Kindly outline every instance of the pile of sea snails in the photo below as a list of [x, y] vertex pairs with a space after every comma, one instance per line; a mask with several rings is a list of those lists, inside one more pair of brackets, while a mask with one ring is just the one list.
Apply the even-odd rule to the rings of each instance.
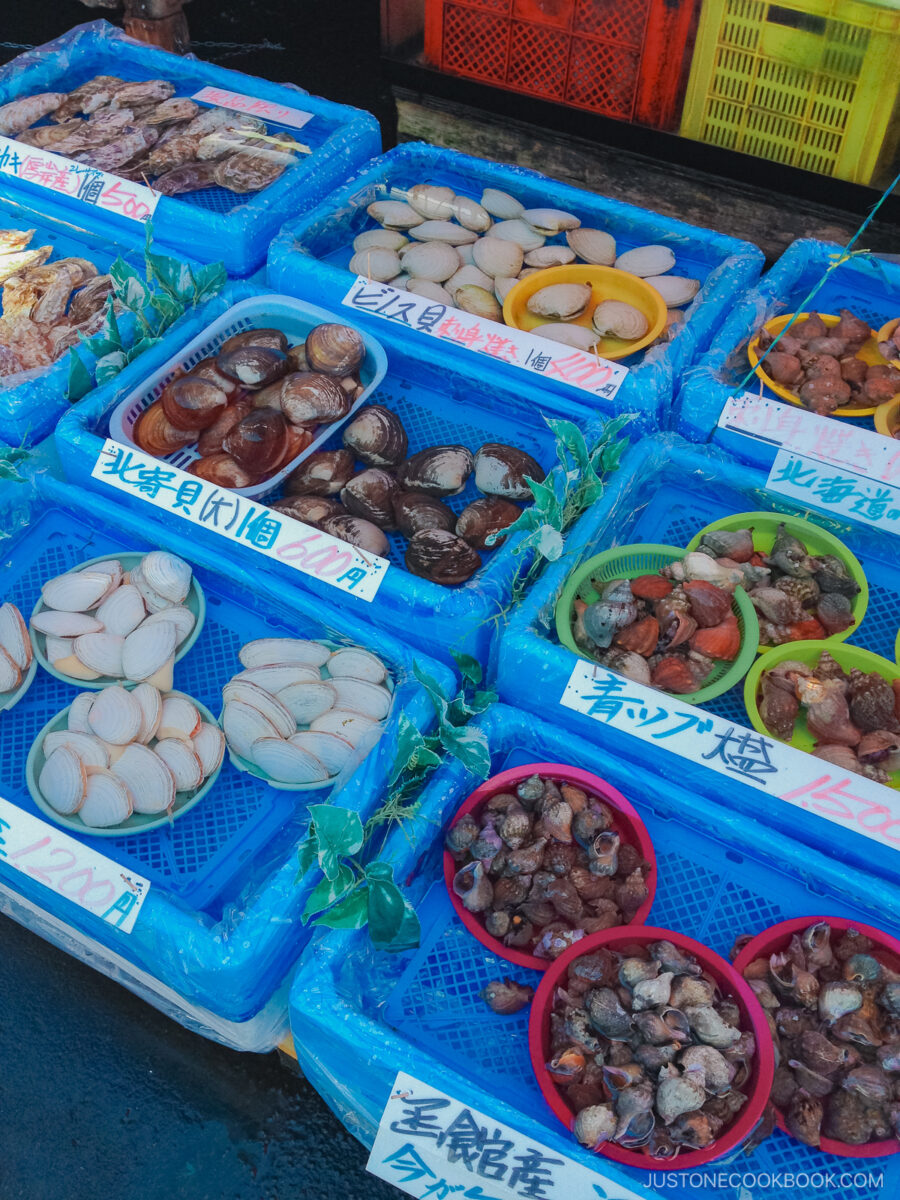
[[750, 961], [742, 973], [765, 1011], [776, 1053], [776, 1067], [770, 1100], [782, 1116], [788, 1132], [807, 1145], [818, 1146], [822, 1136], [852, 1145], [900, 1137], [900, 974], [885, 963], [878, 947], [859, 930], [833, 931], [827, 921], [819, 921], [793, 937], [784, 951]]
[[358, 374], [367, 352], [361, 335], [349, 326], [330, 323], [316, 326], [303, 341], [290, 346], [286, 333], [274, 328], [249, 329], [228, 338], [216, 352], [186, 373], [177, 371], [160, 396], [138, 418], [132, 434], [136, 446], [155, 457], [163, 457], [195, 445], [198, 456], [187, 470], [221, 487], [245, 488], [265, 481], [296, 460], [309, 447], [318, 428], [344, 419], [364, 389]]
[[0, 606], [0, 694], [10, 692], [20, 686], [32, 663], [33, 651], [26, 624], [18, 608], [7, 601]]
[[580, 788], [535, 774], [520, 782], [513, 792], [499, 792], [488, 799], [478, 815], [466, 813], [447, 832], [445, 845], [460, 867], [453, 878], [453, 890], [467, 910], [479, 916], [487, 933], [505, 945], [544, 959], [553, 959], [586, 935], [631, 922], [649, 894], [645, 878], [651, 868], [634, 845], [627, 843], [615, 829], [615, 813], [606, 803]]
[[557, 987], [550, 1019], [550, 1059], [545, 1068], [576, 1116], [573, 1131], [578, 1141], [592, 1150], [609, 1141], [631, 1151], [643, 1148], [651, 1158], [672, 1159], [683, 1149], [709, 1148], [733, 1122], [749, 1098], [743, 1089], [750, 1077], [757, 1050], [754, 1036], [736, 1000], [722, 993], [695, 958], [664, 939], [636, 946], [627, 955], [602, 947], [571, 961], [564, 986]]
[[796, 719], [803, 708], [807, 732], [817, 741], [814, 756], [882, 783], [889, 783], [900, 768], [900, 679], [890, 682], [876, 671], [866, 672], [854, 667], [847, 673], [828, 651], [822, 653], [815, 667], [798, 661], [786, 660], [763, 672], [760, 681], [758, 704], [760, 715], [767, 729], [775, 736], [785, 741], [792, 740]]
[[[408, 435], [398, 415], [381, 405], [372, 405], [361, 410], [343, 431], [344, 449], [314, 452], [285, 480], [285, 496], [271, 507], [374, 554], [388, 556], [389, 544], [385, 533], [397, 531], [409, 539], [404, 560], [411, 573], [446, 586], [462, 584], [483, 565], [479, 553], [503, 543], [500, 534], [521, 516], [520, 504], [533, 500], [527, 480], [542, 481], [546, 474], [534, 458], [514, 446], [485, 442], [474, 455], [462, 444], [430, 446], [408, 456]], [[471, 475], [482, 496], [470, 503], [458, 516], [444, 501], [463, 492]], [[357, 461], [364, 467], [356, 474]]]
[[[553, 208], [527, 208], [513, 196], [493, 188], [484, 189], [479, 203], [448, 188], [419, 182], [408, 189], [404, 199], [377, 199], [366, 211], [382, 228], [363, 232], [354, 239], [350, 271], [499, 323], [503, 321], [502, 305], [511, 288], [522, 278], [544, 269], [577, 262], [612, 267], [644, 278], [662, 297], [669, 310], [668, 329], [674, 329], [684, 319], [681, 310], [699, 291], [699, 280], [669, 274], [676, 265], [675, 253], [665, 245], [640, 246], [618, 254], [615, 238], [604, 230], [583, 227], [577, 215]], [[591, 288], [567, 284], [539, 291], [528, 306], [546, 321], [531, 332], [589, 351], [607, 333], [630, 341], [646, 333], [646, 318], [635, 308], [614, 300], [599, 304], [593, 330], [571, 323], [586, 307]]]

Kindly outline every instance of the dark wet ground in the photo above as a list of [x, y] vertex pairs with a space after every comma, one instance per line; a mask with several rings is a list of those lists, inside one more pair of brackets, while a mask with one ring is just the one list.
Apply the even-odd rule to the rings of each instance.
[[367, 1152], [344, 1130], [309, 1085], [286, 1070], [275, 1056], [244, 1055], [194, 1036], [119, 986], [0, 916], [0, 1200], [366, 1200], [397, 1200], [401, 1193], [364, 1172]]

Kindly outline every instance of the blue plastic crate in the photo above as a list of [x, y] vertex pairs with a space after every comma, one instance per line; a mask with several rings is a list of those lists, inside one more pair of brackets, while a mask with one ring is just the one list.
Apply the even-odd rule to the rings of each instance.
[[[718, 430], [717, 423], [724, 405], [751, 369], [746, 346], [767, 319], [800, 310], [807, 296], [842, 249], [839, 245], [808, 239], [795, 241], [761, 280], [742, 297], [725, 320], [706, 353], [682, 374], [675, 403], [675, 430], [690, 440], [718, 444], [740, 460], [769, 470], [777, 448], [730, 431]], [[847, 308], [877, 331], [888, 320], [900, 315], [900, 265], [867, 256], [850, 260], [833, 271], [812, 302], [812, 310], [836, 315], [841, 308]], [[834, 419], [870, 430], [875, 428], [871, 417]], [[760, 381], [754, 374], [747, 386], [747, 390], [758, 394]], [[764, 385], [763, 394], [771, 399], [780, 399]]]
[[[514, 380], [490, 361], [482, 366], [468, 358], [447, 359], [440, 345], [425, 341], [410, 342], [398, 336], [393, 326], [383, 323], [366, 329], [383, 344], [388, 357], [388, 373], [369, 399], [396, 411], [408, 431], [410, 454], [429, 445], [460, 442], [474, 451], [486, 441], [510, 442], [531, 454], [548, 470], [555, 464], [554, 438], [544, 418], [561, 415], [553, 397], [532, 397], [516, 389]], [[466, 584], [450, 589], [409, 574], [402, 561], [407, 539], [389, 534], [391, 568], [373, 601], [342, 597], [358, 616], [388, 630], [403, 629], [407, 641], [450, 663], [453, 649], [485, 659], [507, 605], [519, 560], [513, 553], [516, 538], [497, 550], [482, 552], [483, 566]], [[108, 495], [108, 488], [89, 477], [108, 429], [108, 415], [120, 398], [136, 387], [188, 341], [187, 326], [169, 334], [166, 340], [66, 414], [58, 427], [56, 442], [68, 476], [80, 484]], [[333, 588], [252, 551], [228, 542], [229, 553], [261, 572], [274, 572], [294, 586], [333, 601]], [[206, 306], [190, 327], [191, 335], [243, 297], [261, 293], [245, 284], [235, 284]], [[446, 500], [457, 513], [479, 495], [471, 479], [462, 493]], [[180, 517], [154, 510], [156, 517], [182, 530], [188, 527]], [[146, 504], [117, 492], [119, 503], [146, 512]], [[222, 543], [207, 531], [193, 527], [191, 536]], [[325, 447], [340, 447], [341, 435], [337, 431]], [[344, 319], [338, 308], [333, 319]]]
[[[322, 934], [303, 955], [291, 994], [292, 1033], [301, 1069], [345, 1124], [364, 1143], [371, 1144], [397, 1070], [404, 1070], [546, 1146], [596, 1168], [598, 1189], [606, 1177], [649, 1197], [689, 1196], [694, 1200], [738, 1200], [742, 1197], [783, 1197], [783, 1187], [740, 1183], [742, 1172], [884, 1172], [883, 1188], [854, 1183], [828, 1190], [839, 1200], [879, 1200], [900, 1189], [900, 1155], [889, 1160], [831, 1158], [778, 1132], [747, 1158], [735, 1153], [721, 1169], [739, 1176], [719, 1188], [697, 1181], [698, 1171], [666, 1187], [648, 1177], [653, 1165], [638, 1171], [584, 1151], [553, 1116], [533, 1077], [527, 1048], [527, 1009], [508, 1018], [492, 1015], [477, 994], [491, 980], [505, 975], [536, 985], [540, 975], [497, 959], [466, 930], [449, 905], [441, 875], [442, 829], [479, 781], [460, 764], [450, 761], [437, 772], [422, 795], [421, 813], [392, 838], [386, 850], [418, 911], [425, 932], [420, 949], [399, 957], [375, 953], [360, 934]], [[649, 920], [697, 939], [727, 957], [735, 937], [795, 916], [835, 915], [853, 918], [898, 933], [900, 893], [896, 885], [864, 877], [745, 816], [695, 794], [687, 780], [666, 781], [647, 767], [584, 740], [570, 730], [500, 704], [477, 720], [491, 744], [491, 773], [528, 762], [555, 761], [577, 765], [611, 782], [635, 805], [653, 840], [658, 859], [658, 889]]]
[[[570, 573], [585, 559], [615, 546], [636, 543], [657, 543], [686, 546], [691, 537], [710, 522], [736, 512], [768, 510], [805, 517], [835, 533], [857, 555], [871, 588], [868, 608], [861, 625], [848, 641], [892, 660], [900, 618], [900, 574], [895, 539], [870, 527], [842, 522], [767, 492], [763, 473], [735, 463], [720, 451], [691, 446], [673, 434], [647, 439], [628, 452], [604, 497], [571, 530], [563, 557], [548, 568], [512, 617], [499, 649], [498, 686], [501, 699], [561, 721], [629, 758], [637, 756], [658, 766], [660, 773], [670, 779], [688, 779], [701, 793], [718, 795], [724, 785], [721, 777], [700, 764], [668, 754], [663, 747], [636, 741], [628, 734], [559, 705], [561, 697], [578, 658], [556, 640], [555, 603]], [[865, 869], [897, 879], [897, 852], [807, 811], [768, 796], [735, 778], [727, 789], [727, 804], [738, 811], [762, 816], [768, 825]], [[702, 707], [749, 727], [741, 684]]]
[[[385, 791], [401, 712], [423, 730], [433, 722], [433, 706], [411, 672], [414, 658], [446, 688], [453, 688], [453, 676], [436, 662], [314, 598], [296, 595], [189, 538], [169, 532], [145, 512], [139, 519], [122, 508], [41, 473], [31, 482], [0, 485], [0, 519], [11, 540], [4, 541], [3, 599], [11, 598], [28, 617], [43, 580], [98, 554], [163, 546], [191, 562], [207, 597], [207, 619], [197, 643], [175, 667], [175, 685], [219, 713], [222, 687], [239, 667], [237, 652], [244, 642], [262, 636], [309, 636], [366, 646], [385, 660], [396, 682], [396, 701], [380, 742], [338, 791], [288, 792], [277, 790], [225, 763], [210, 795], [169, 829], [132, 837], [95, 839], [73, 835], [151, 881], [151, 890], [132, 933], [127, 935], [0, 863], [0, 883], [103, 948], [118, 954], [185, 999], [229, 1021], [245, 1021], [263, 1006], [310, 934], [299, 918], [316, 878], [314, 871], [297, 881], [296, 848], [306, 829], [308, 804], [322, 802], [330, 795], [367, 817]], [[36, 734], [79, 690], [39, 670], [32, 687], [15, 708], [0, 715], [3, 752], [0, 768], [0, 790], [7, 800], [40, 817], [24, 784], [25, 758]]]
[[[161, 77], [176, 85], [176, 95], [189, 97], [208, 85], [313, 113], [313, 118], [298, 131], [269, 122], [269, 133], [293, 132], [313, 153], [298, 155], [298, 161], [267, 189], [239, 195], [217, 187], [173, 197], [161, 196], [153, 220], [157, 239], [205, 263], [223, 259], [230, 276], [245, 277], [263, 265], [269, 244], [282, 224], [317, 203], [363, 162], [381, 150], [380, 126], [370, 113], [312, 96], [287, 85], [269, 82], [189, 57], [181, 57], [132, 40], [103, 20], [77, 27], [60, 38], [19, 56], [0, 70], [0, 103], [48, 90], [70, 91], [96, 74], [115, 74], [130, 81]], [[62, 198], [6, 175], [3, 184], [23, 195], [40, 198], [42, 205], [127, 245], [138, 246], [144, 238], [138, 223], [78, 201]]]
[[[366, 212], [366, 206], [395, 188], [405, 190], [418, 181], [448, 186], [477, 200], [486, 186], [507, 190], [528, 206], [557, 207], [575, 213], [586, 227], [599, 227], [615, 236], [620, 251], [650, 242], [670, 245], [677, 257], [677, 273], [702, 280], [703, 287], [688, 312], [688, 322], [669, 345], [651, 349], [623, 360], [631, 372], [613, 402], [607, 401], [561, 383], [535, 379], [515, 367], [502, 365], [517, 390], [546, 393], [558, 389], [573, 417], [636, 411], [640, 428], [648, 433], [667, 426], [674, 383], [684, 369], [703, 351], [738, 295], [756, 281], [763, 262], [761, 252], [753, 245], [566, 185], [527, 169], [494, 163], [419, 142], [402, 145], [365, 166], [349, 181], [301, 219], [286, 225], [272, 245], [269, 257], [269, 283], [274, 288], [336, 307], [348, 290], [353, 278], [348, 271], [354, 237], [366, 228], [378, 228]], [[472, 362], [472, 352], [441, 342], [449, 362], [462, 356]], [[428, 336], [401, 329], [419, 347]], [[386, 320], [355, 314], [383, 329]]]

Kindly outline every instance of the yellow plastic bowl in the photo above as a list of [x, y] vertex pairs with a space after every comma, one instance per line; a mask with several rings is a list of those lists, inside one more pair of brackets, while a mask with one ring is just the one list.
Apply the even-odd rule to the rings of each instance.
[[886, 437], [894, 438], [895, 432], [900, 434], [900, 394], [876, 408], [874, 415], [874, 422], [876, 431]]
[[[876, 334], [876, 342], [879, 344], [889, 340], [900, 323], [900, 317], [889, 320], [883, 325]], [[899, 353], [890, 359], [885, 359], [882, 355], [882, 360], [900, 368], [900, 350]]]
[[660, 335], [666, 324], [667, 308], [662, 296], [641, 278], [611, 267], [581, 264], [549, 268], [536, 272], [517, 283], [507, 295], [503, 307], [503, 317], [507, 325], [527, 331], [547, 322], [547, 318], [534, 315], [527, 309], [527, 302], [538, 290], [556, 284], [590, 284], [593, 294], [584, 314], [571, 323], [592, 329], [591, 314], [601, 301], [611, 299], [625, 302], [640, 310], [648, 320], [648, 332], [641, 338], [630, 342], [613, 337], [598, 338], [598, 354], [609, 360], [624, 358], [648, 346]]
[[[806, 408], [799, 396], [783, 385], [777, 383], [765, 372], [765, 368], [758, 365], [761, 355], [759, 351], [759, 333], [750, 342], [748, 348], [748, 357], [757, 375], [775, 394], [797, 406]], [[878, 350], [876, 335], [873, 335], [855, 355], [870, 365], [884, 365], [885, 361]], [[845, 407], [836, 409], [830, 416], [852, 418], [864, 416], [872, 416], [876, 411], [876, 406], [868, 407]], [[786, 314], [767, 321], [763, 328], [774, 336], [781, 332], [795, 314]], [[826, 327], [833, 328], [841, 318], [833, 315], [819, 314]], [[809, 313], [796, 314], [799, 322], [807, 317]]]

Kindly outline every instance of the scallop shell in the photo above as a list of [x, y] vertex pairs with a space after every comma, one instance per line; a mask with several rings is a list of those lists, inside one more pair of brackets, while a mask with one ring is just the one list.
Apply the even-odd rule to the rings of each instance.
[[122, 663], [124, 638], [111, 633], [99, 632], [79, 636], [74, 643], [74, 653], [83, 664], [99, 676], [122, 677]]
[[355, 253], [367, 250], [378, 249], [390, 250], [396, 253], [405, 246], [409, 244], [409, 239], [397, 230], [383, 229], [367, 230], [360, 234], [353, 240], [353, 248]]
[[437, 303], [452, 306], [452, 296], [440, 285], [430, 280], [416, 279], [411, 279], [406, 290], [411, 293], [422, 296]]
[[518, 218], [525, 211], [524, 205], [515, 198], [502, 190], [491, 188], [486, 188], [481, 197], [481, 206], [491, 215], [500, 220], [510, 220]]
[[348, 742], [357, 749], [363, 741], [371, 739], [373, 732], [381, 729], [378, 723], [358, 713], [334, 708], [312, 722], [309, 728], [314, 732], [323, 732], [335, 734]]
[[492, 227], [491, 237], [513, 242], [521, 247], [523, 254], [536, 249], [544, 245], [545, 237], [536, 231], [522, 219], [512, 219], [499, 222]]
[[91, 729], [87, 717], [96, 697], [96, 692], [82, 692], [76, 696], [70, 705], [67, 724], [69, 731], [77, 733], [91, 734]]
[[199, 730], [202, 720], [199, 710], [187, 697], [175, 694], [163, 697], [160, 717], [155, 736], [160, 740], [178, 738], [188, 741]]
[[433, 241], [411, 244], [401, 258], [404, 271], [413, 277], [439, 283], [443, 282], [459, 270], [460, 264], [459, 256], [453, 246], [442, 242]]
[[668, 246], [653, 244], [654, 245], [641, 246], [625, 252], [616, 258], [615, 267], [628, 273], [641, 277], [659, 276], [668, 271], [675, 265], [675, 254]]
[[548, 245], [526, 253], [524, 257], [524, 264], [529, 267], [544, 269], [551, 267], [570, 264], [576, 257], [574, 250], [567, 246], [555, 245]]
[[8, 602], [0, 605], [0, 645], [20, 671], [26, 671], [32, 662], [32, 647], [26, 624], [17, 607]]
[[45, 652], [47, 660], [54, 666], [61, 660], [75, 656], [75, 638], [59, 638], [47, 636], [45, 640]]
[[401, 264], [398, 254], [394, 251], [377, 248], [368, 248], [353, 255], [349, 263], [350, 272], [378, 282], [387, 282], [399, 274], [401, 270]]
[[157, 742], [151, 752], [156, 753], [172, 774], [177, 792], [189, 792], [199, 787], [203, 781], [203, 769], [199, 757], [196, 753], [191, 742], [176, 737], [163, 739]]
[[566, 233], [567, 244], [575, 253], [578, 258], [587, 263], [612, 266], [616, 259], [616, 243], [614, 238], [603, 230], [582, 227]]
[[16, 664], [4, 649], [0, 646], [0, 693], [12, 691], [20, 685], [22, 678], [22, 673]]
[[466, 284], [457, 288], [453, 293], [455, 306], [462, 310], [495, 322], [502, 322], [502, 310], [491, 289], [492, 284], [489, 280], [489, 287], [485, 288], [474, 284]]
[[422, 223], [423, 219], [420, 213], [408, 204], [399, 201], [381, 200], [373, 203], [368, 206], [366, 211], [374, 220], [387, 229], [400, 230], [405, 230]]
[[144, 814], [159, 814], [170, 808], [175, 803], [176, 789], [176, 779], [163, 757], [144, 745], [136, 743], [127, 747], [111, 769], [114, 776], [126, 785], [131, 797], [134, 812]]
[[77, 812], [84, 800], [87, 783], [86, 769], [81, 759], [74, 750], [63, 747], [55, 750], [47, 757], [38, 777], [38, 786], [41, 793], [48, 803], [56, 812], [67, 815]]
[[[278, 699], [289, 711], [298, 725], [308, 725], [314, 720], [335, 706], [337, 692], [332, 685], [323, 681], [318, 683], [295, 683], [282, 690], [278, 695]], [[291, 730], [287, 737], [295, 731]]]
[[47, 733], [42, 744], [43, 753], [48, 757], [61, 747], [69, 749], [80, 758], [85, 767], [108, 767], [110, 762], [109, 752], [105, 744], [98, 738], [90, 734], [74, 732], [70, 730], [58, 730]]
[[[243, 679], [234, 679], [225, 685], [223, 692], [223, 700], [227, 703], [238, 700], [255, 708], [271, 723], [281, 737], [287, 737], [296, 732], [297, 723], [290, 709], [283, 700], [255, 684]], [[305, 684], [300, 686], [315, 687], [315, 684]]]
[[176, 646], [180, 645], [192, 632], [196, 622], [196, 618], [191, 610], [181, 605], [174, 605], [157, 613], [150, 614], [142, 621], [142, 629], [162, 621], [166, 621], [174, 625], [176, 629]]
[[340, 773], [354, 754], [354, 748], [350, 742], [335, 734], [319, 731], [304, 730], [294, 734], [288, 741], [292, 744], [312, 754], [323, 763], [330, 778]]
[[85, 570], [66, 573], [53, 578], [44, 583], [41, 590], [42, 601], [51, 609], [69, 612], [82, 613], [94, 607], [109, 588], [110, 578], [108, 574]]
[[468, 197], [456, 196], [453, 206], [453, 214], [461, 226], [477, 233], [483, 233], [490, 229], [492, 224], [492, 219], [490, 214], [482, 205]]
[[527, 301], [527, 310], [534, 315], [563, 320], [570, 320], [583, 314], [592, 297], [592, 287], [586, 284], [563, 283], [550, 285], [536, 291]]
[[136, 629], [147, 614], [143, 599], [137, 587], [130, 583], [119, 586], [96, 610], [96, 618], [103, 624], [105, 632], [124, 638]]
[[359, 713], [376, 721], [384, 720], [390, 710], [392, 699], [391, 693], [380, 685], [356, 679], [332, 678], [331, 682], [336, 698], [335, 704], [337, 708]]
[[476, 233], [450, 221], [442, 220], [428, 220], [411, 230], [411, 236], [418, 241], [429, 241], [433, 240], [447, 243], [452, 246], [476, 241], [477, 237]]
[[564, 322], [549, 322], [531, 328], [530, 332], [543, 338], [574, 347], [587, 352], [593, 352], [597, 344], [599, 334], [583, 326]]
[[246, 668], [250, 668], [280, 664], [298, 663], [318, 668], [325, 664], [330, 656], [330, 649], [318, 642], [308, 640], [287, 638], [265, 638], [255, 640], [245, 644], [239, 652], [240, 663]]
[[220, 728], [207, 722], [203, 722], [192, 738], [192, 744], [195, 753], [199, 758], [204, 779], [208, 778], [221, 764], [225, 749], [225, 737]]
[[188, 563], [167, 551], [153, 551], [144, 556], [141, 562], [141, 573], [146, 584], [156, 593], [174, 604], [181, 604], [187, 596], [191, 586], [192, 570]]
[[425, 219], [450, 219], [454, 214], [454, 203], [457, 197], [451, 188], [421, 183], [412, 186], [407, 192], [407, 204]]
[[326, 665], [328, 673], [334, 679], [349, 678], [381, 684], [387, 677], [387, 669], [380, 659], [370, 652], [358, 647], [347, 647], [336, 650], [328, 660]]
[[111, 685], [100, 691], [90, 709], [87, 718], [91, 732], [106, 742], [116, 745], [125, 745], [135, 740], [140, 732], [143, 716], [140, 703], [132, 694], [119, 685]]
[[475, 286], [490, 292], [493, 288], [493, 282], [490, 276], [486, 275], [475, 263], [461, 266], [450, 279], [446, 280], [446, 289], [452, 297], [455, 297], [460, 288], [467, 286]]
[[85, 613], [44, 609], [32, 615], [30, 622], [32, 630], [51, 636], [62, 638], [74, 638], [86, 633], [101, 632], [103, 627], [99, 621]]
[[592, 315], [592, 323], [595, 330], [602, 335], [612, 335], [623, 340], [635, 340], [644, 336], [649, 328], [648, 320], [640, 310], [622, 301], [612, 300], [605, 300], [596, 306]]
[[581, 225], [580, 219], [574, 215], [563, 210], [548, 208], [536, 208], [523, 211], [520, 215], [521, 219], [542, 235], [549, 237], [554, 236], [561, 232], [576, 229]]
[[297, 784], [323, 782], [328, 779], [329, 773], [325, 764], [306, 749], [291, 742], [275, 738], [264, 738], [256, 740], [251, 748], [250, 760], [273, 779], [279, 782]]
[[96, 769], [88, 776], [84, 800], [77, 813], [85, 825], [97, 828], [107, 828], [120, 824], [133, 814], [133, 802], [131, 794], [124, 782], [117, 778], [110, 770]]
[[130, 692], [141, 708], [141, 725], [136, 739], [146, 745], [156, 734], [162, 714], [162, 695], [156, 687], [148, 683], [141, 683]]
[[662, 297], [668, 308], [677, 308], [690, 302], [700, 289], [700, 280], [670, 275], [645, 277], [645, 282], [654, 288]]
[[268, 664], [264, 666], [248, 668], [233, 677], [235, 681], [244, 680], [253, 683], [274, 695], [293, 683], [304, 682], [319, 682], [321, 677], [318, 669], [303, 663], [294, 662]]
[[125, 639], [122, 655], [122, 670], [125, 677], [130, 680], [149, 680], [169, 659], [174, 653], [177, 635], [175, 623], [164, 620], [159, 620], [151, 624], [143, 623]]
[[479, 240], [473, 248], [473, 260], [475, 265], [490, 278], [517, 276], [522, 268], [524, 257], [522, 247], [515, 242], [507, 239], [488, 236]]
[[253, 742], [263, 737], [279, 737], [278, 732], [273, 724], [254, 707], [238, 700], [232, 700], [225, 704], [221, 722], [229, 747], [240, 757], [249, 758]]

